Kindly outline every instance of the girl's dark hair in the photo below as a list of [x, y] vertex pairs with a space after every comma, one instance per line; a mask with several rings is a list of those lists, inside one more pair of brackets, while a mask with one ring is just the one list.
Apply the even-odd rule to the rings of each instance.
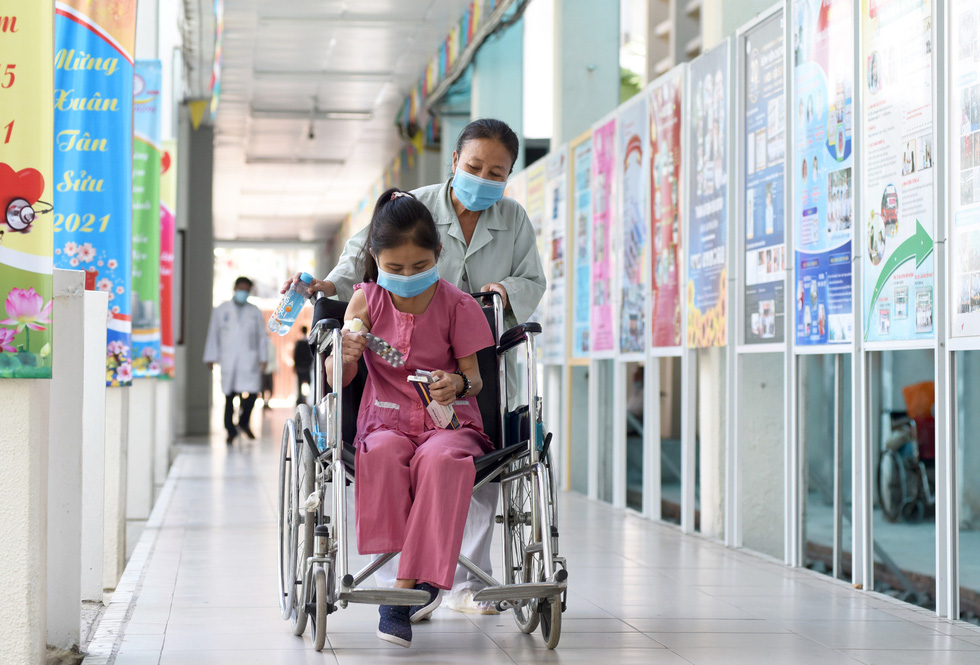
[[492, 139], [504, 146], [510, 154], [512, 161], [510, 173], [519, 156], [519, 139], [513, 130], [504, 122], [496, 119], [484, 118], [472, 121], [459, 134], [454, 150], [459, 154], [467, 142], [476, 139]]
[[367, 242], [362, 250], [360, 259], [364, 268], [363, 282], [377, 282], [378, 266], [371, 252], [375, 255], [386, 249], [391, 249], [410, 243], [435, 252], [438, 258], [441, 242], [439, 234], [430, 211], [410, 193], [391, 187], [378, 198], [370, 224]]

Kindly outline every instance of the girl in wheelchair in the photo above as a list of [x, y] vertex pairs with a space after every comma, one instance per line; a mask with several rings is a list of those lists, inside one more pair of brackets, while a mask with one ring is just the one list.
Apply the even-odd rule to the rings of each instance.
[[[364, 258], [364, 283], [356, 287], [344, 320], [360, 319], [364, 329], [381, 338], [403, 354], [405, 364], [396, 368], [374, 353], [363, 354], [368, 343], [361, 332], [344, 331], [341, 357], [345, 387], [356, 377], [358, 360], [364, 356], [369, 373], [357, 420], [355, 500], [358, 550], [362, 554], [402, 553], [395, 588], [420, 588], [430, 593], [430, 603], [418, 607], [380, 606], [379, 638], [408, 648], [412, 640], [411, 618], [428, 615], [440, 601], [440, 589], [451, 589], [475, 476], [473, 459], [493, 449], [484, 429], [475, 397], [483, 387], [475, 353], [495, 342], [480, 305], [469, 295], [438, 277], [437, 262], [441, 247], [438, 231], [428, 208], [408, 193], [392, 188], [380, 196], [372, 217]], [[436, 426], [408, 379], [416, 370], [429, 370], [437, 381], [429, 386], [432, 398], [441, 405], [453, 405], [460, 428], [444, 430]], [[325, 376], [332, 377], [333, 355], [327, 359]]]

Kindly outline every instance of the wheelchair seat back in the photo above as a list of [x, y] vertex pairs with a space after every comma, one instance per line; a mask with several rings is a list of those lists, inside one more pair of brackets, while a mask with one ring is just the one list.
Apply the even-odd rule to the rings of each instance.
[[[497, 450], [503, 447], [503, 434], [501, 427], [502, 398], [500, 388], [499, 373], [501, 360], [496, 353], [496, 342], [501, 332], [496, 329], [496, 318], [493, 308], [483, 308], [495, 342], [495, 345], [477, 352], [477, 360], [484, 387], [476, 398], [482, 416], [484, 431]], [[353, 444], [357, 433], [357, 418], [367, 376], [366, 364], [363, 358], [359, 362], [358, 373], [351, 383], [342, 391], [343, 421], [342, 426], [344, 443]], [[322, 319], [332, 318], [343, 322], [348, 303], [321, 297], [315, 304], [312, 326]]]

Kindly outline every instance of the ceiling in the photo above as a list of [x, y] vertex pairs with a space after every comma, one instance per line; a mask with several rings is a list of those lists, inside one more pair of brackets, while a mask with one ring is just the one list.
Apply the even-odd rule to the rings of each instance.
[[371, 187], [402, 146], [394, 121], [411, 87], [417, 83], [431, 57], [470, 4], [468, 0], [235, 0], [224, 3], [224, 29], [220, 103], [215, 125], [214, 206], [215, 237], [220, 240], [310, 240], [327, 238]]

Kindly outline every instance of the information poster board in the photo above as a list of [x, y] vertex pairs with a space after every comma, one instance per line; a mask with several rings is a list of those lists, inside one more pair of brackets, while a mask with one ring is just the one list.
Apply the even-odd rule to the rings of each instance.
[[645, 351], [648, 269], [648, 248], [650, 232], [650, 193], [648, 176], [649, 130], [648, 100], [645, 94], [639, 94], [620, 108], [618, 128], [618, 165], [619, 169], [618, 188], [619, 218], [622, 222], [618, 226], [620, 254], [619, 309], [619, 354], [635, 354]]
[[742, 89], [744, 111], [740, 121], [743, 145], [743, 188], [744, 212], [742, 281], [744, 314], [743, 342], [747, 345], [785, 342], [785, 281], [787, 258], [785, 226], [785, 156], [786, 134], [784, 64], [783, 14], [780, 10], [745, 33], [741, 76], [745, 83]]
[[132, 361], [134, 377], [155, 377], [161, 374], [160, 296], [160, 209], [161, 147], [160, 140], [161, 124], [160, 107], [161, 62], [157, 60], [136, 60], [135, 67], [133, 97], [134, 136], [133, 141], [133, 214], [132, 249], [133, 260], [132, 335]]
[[572, 171], [572, 194], [570, 202], [572, 207], [572, 239], [574, 243], [574, 251], [572, 261], [572, 274], [573, 284], [571, 357], [576, 358], [588, 358], [590, 349], [590, 323], [592, 288], [592, 267], [591, 258], [592, 234], [592, 133], [589, 131], [571, 143], [570, 167]]
[[547, 155], [545, 169], [545, 203], [546, 231], [544, 250], [547, 260], [544, 264], [547, 278], [547, 312], [545, 317], [543, 358], [546, 363], [561, 364], [566, 358], [568, 310], [566, 268], [568, 221], [568, 149], [566, 145]]
[[88, 286], [108, 293], [109, 303], [106, 382], [110, 386], [128, 385], [132, 382], [131, 343], [132, 250], [131, 245], [132, 213], [132, 131], [136, 0], [69, 0], [55, 2], [55, 141], [54, 164], [57, 181], [55, 196], [55, 267], [86, 270]]
[[0, 378], [51, 378], [53, 217], [51, 204], [55, 185], [52, 160], [53, 146], [53, 16], [51, 3], [0, 0], [0, 104], [0, 203], [5, 215], [0, 221], [0, 308]]
[[592, 171], [592, 287], [591, 321], [592, 331], [592, 356], [597, 357], [609, 357], [615, 350], [614, 313], [613, 305], [614, 233], [614, 183], [616, 167], [616, 120], [614, 118], [603, 122], [593, 128]]
[[173, 273], [175, 251], [176, 215], [176, 163], [176, 141], [171, 138], [162, 142], [163, 152], [161, 159], [160, 195], [160, 301], [161, 335], [161, 379], [175, 379], [175, 352], [173, 306]]
[[[536, 239], [539, 255], [543, 266], [547, 265], [547, 257], [544, 250], [545, 200], [545, 160], [543, 157], [526, 169], [526, 208]], [[547, 311], [547, 301], [548, 295], [547, 289], [529, 321], [544, 322]], [[539, 345], [537, 353], [541, 354], [542, 350]]]
[[863, 207], [861, 255], [865, 341], [896, 343], [934, 339], [934, 313], [935, 305], [933, 255], [934, 212], [933, 55], [932, 1], [928, 0], [862, 0], [862, 67], [864, 83], [862, 127]]
[[681, 246], [683, 224], [680, 195], [680, 185], [682, 178], [682, 147], [681, 143], [683, 79], [680, 67], [659, 78], [647, 92], [649, 113], [649, 165], [650, 173], [652, 246], [651, 251], [651, 274], [652, 316], [651, 320], [652, 346], [656, 348], [676, 348], [682, 345], [682, 328], [680, 283], [682, 252]]
[[527, 171], [523, 169], [520, 173], [512, 175], [508, 180], [505, 190], [505, 196], [511, 198], [520, 204], [526, 211], [527, 205]]
[[688, 81], [689, 97], [687, 107], [688, 119], [686, 133], [692, 161], [687, 168], [690, 191], [687, 214], [690, 224], [687, 246], [687, 343], [689, 348], [705, 348], [727, 344], [726, 322], [727, 318], [728, 229], [727, 219], [729, 202], [728, 149], [730, 38], [690, 63]]
[[795, 89], [793, 104], [794, 137], [791, 170], [794, 186], [793, 210], [796, 277], [795, 290], [795, 346], [800, 347], [825, 347], [832, 353], [833, 345], [853, 343], [854, 321], [852, 287], [853, 227], [854, 96], [853, 65], [853, 0], [826, 0], [822, 3], [794, 0], [793, 9], [795, 48], [793, 56]]
[[949, 53], [951, 90], [949, 116], [950, 145], [949, 152], [952, 225], [949, 236], [950, 283], [952, 288], [951, 309], [951, 337], [980, 337], [980, 40], [980, 3], [976, 0], [959, 0], [950, 4], [952, 33], [950, 37]]

